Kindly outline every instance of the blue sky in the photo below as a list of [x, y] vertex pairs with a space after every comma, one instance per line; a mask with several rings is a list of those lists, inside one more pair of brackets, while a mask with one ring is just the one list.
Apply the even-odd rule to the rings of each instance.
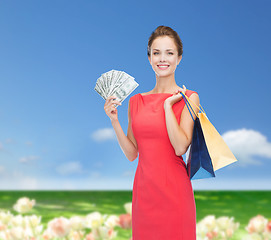
[[[158, 0], [154, 1], [28, 1], [0, 1], [0, 182], [0, 189], [132, 189], [138, 159], [132, 162], [127, 159], [120, 148], [108, 117], [103, 110], [104, 101], [94, 90], [97, 78], [103, 73], [112, 69], [125, 71], [136, 79], [139, 86], [130, 96], [151, 90], [155, 84], [155, 75], [147, 58], [147, 47], [148, 39], [154, 29], [160, 25], [170, 26], [178, 32], [183, 42], [183, 57], [175, 73], [176, 84], [199, 92], [201, 104], [210, 120], [228, 144], [239, 161], [216, 172], [216, 178], [192, 181], [194, 190], [207, 189], [271, 189], [271, 148], [270, 107], [271, 35], [269, 30], [271, 19], [270, 13], [271, 7], [270, 1], [171, 1], [167, 2]], [[127, 114], [128, 98], [118, 109], [120, 124], [126, 134], [128, 124]]]

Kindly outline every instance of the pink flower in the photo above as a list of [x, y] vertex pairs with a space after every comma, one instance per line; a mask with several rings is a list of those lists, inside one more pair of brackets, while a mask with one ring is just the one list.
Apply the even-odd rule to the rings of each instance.
[[258, 233], [262, 233], [264, 231], [264, 227], [265, 228], [268, 221], [268, 220], [261, 215], [258, 214], [258, 215], [250, 219], [249, 223], [246, 228], [246, 229], [250, 234], [255, 232]]
[[59, 217], [61, 218], [56, 218], [52, 220], [48, 223], [48, 227], [50, 231], [52, 234], [53, 235], [57, 237], [64, 237], [68, 235], [71, 227], [70, 228], [70, 223], [68, 219], [63, 217]]
[[206, 232], [206, 237], [207, 235], [208, 239], [212, 239], [216, 237], [218, 234], [216, 231], [212, 231], [207, 233]]
[[86, 239], [84, 240], [95, 240], [94, 235], [91, 233], [90, 233], [86, 235]]
[[232, 237], [233, 233], [233, 230], [231, 229], [227, 229], [226, 232], [226, 236], [228, 237]]
[[2, 231], [6, 230], [7, 226], [5, 224], [1, 223], [1, 220], [0, 222], [0, 231]]
[[128, 213], [126, 214], [121, 214], [119, 217], [119, 223], [122, 228], [126, 229], [130, 229], [132, 226], [132, 219], [130, 214]]
[[266, 226], [266, 231], [271, 233], [271, 220], [269, 220]]

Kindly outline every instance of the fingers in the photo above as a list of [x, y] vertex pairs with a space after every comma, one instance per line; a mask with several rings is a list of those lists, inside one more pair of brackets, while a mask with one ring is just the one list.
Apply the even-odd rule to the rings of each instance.
[[115, 106], [119, 105], [123, 105], [119, 101], [115, 100], [113, 100], [117, 98], [113, 96], [111, 96], [107, 98], [106, 101], [104, 105], [104, 109], [106, 113], [109, 117], [114, 116], [111, 114], [117, 114], [117, 107]]
[[117, 98], [113, 96], [111, 96], [107, 98], [105, 104], [105, 106], [109, 105], [114, 104], [122, 105], [121, 102], [120, 102], [116, 100], [112, 100]]
[[173, 93], [177, 93], [182, 92], [184, 95], [186, 91], [187, 90], [184, 84], [183, 87], [184, 88], [180, 88]]
[[114, 99], [116, 99], [116, 97], [112, 96], [110, 96], [107, 98], [105, 103], [107, 104]]

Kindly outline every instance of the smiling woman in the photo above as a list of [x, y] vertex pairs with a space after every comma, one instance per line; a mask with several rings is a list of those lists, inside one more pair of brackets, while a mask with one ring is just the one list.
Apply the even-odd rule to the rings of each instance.
[[112, 108], [113, 104], [119, 104], [117, 100], [112, 100], [114, 96], [107, 98], [104, 108], [112, 123], [122, 150], [130, 161], [134, 161], [139, 154], [139, 160], [134, 179], [132, 203], [132, 240], [196, 240], [196, 212], [195, 201], [192, 187], [182, 155], [186, 152], [192, 138], [194, 122], [191, 117], [180, 92], [184, 93], [195, 103], [199, 106], [199, 98], [197, 92], [186, 89], [184, 85], [181, 89], [175, 82], [175, 71], [182, 58], [182, 43], [177, 33], [169, 27], [159, 26], [151, 35], [148, 44], [148, 58], [156, 77], [156, 85], [151, 91], [134, 95], [129, 99], [128, 114], [128, 124], [127, 137], [124, 133], [117, 118], [117, 110]]
[[[182, 45], [181, 40], [177, 38], [175, 41], [175, 37], [174, 39], [172, 35], [159, 35], [155, 38], [155, 32], [152, 37], [150, 39], [148, 45], [148, 57], [153, 69], [155, 72], [157, 77], [162, 77], [165, 70], [169, 70], [167, 73], [171, 72], [171, 77], [175, 75], [172, 75], [175, 71], [177, 66], [181, 60], [183, 56], [178, 54], [182, 53]], [[171, 81], [167, 81], [167, 84], [171, 84], [172, 88], [177, 87], [177, 85], [170, 76]], [[162, 70], [164, 70], [163, 72], [157, 71], [157, 69]], [[178, 45], [180, 49], [176, 49]], [[167, 33], [163, 32], [163, 34]]]

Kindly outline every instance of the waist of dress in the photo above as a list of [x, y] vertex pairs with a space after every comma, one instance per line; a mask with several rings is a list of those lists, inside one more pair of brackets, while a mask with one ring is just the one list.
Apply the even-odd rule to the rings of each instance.
[[170, 150], [166, 152], [161, 153], [161, 151], [146, 151], [148, 150], [140, 151], [139, 149], [139, 163], [141, 159], [143, 160], [145, 164], [155, 164], [159, 163], [160, 165], [173, 163], [180, 163], [184, 165], [186, 168], [186, 164], [184, 161], [182, 156], [177, 156], [175, 153], [175, 151]]

